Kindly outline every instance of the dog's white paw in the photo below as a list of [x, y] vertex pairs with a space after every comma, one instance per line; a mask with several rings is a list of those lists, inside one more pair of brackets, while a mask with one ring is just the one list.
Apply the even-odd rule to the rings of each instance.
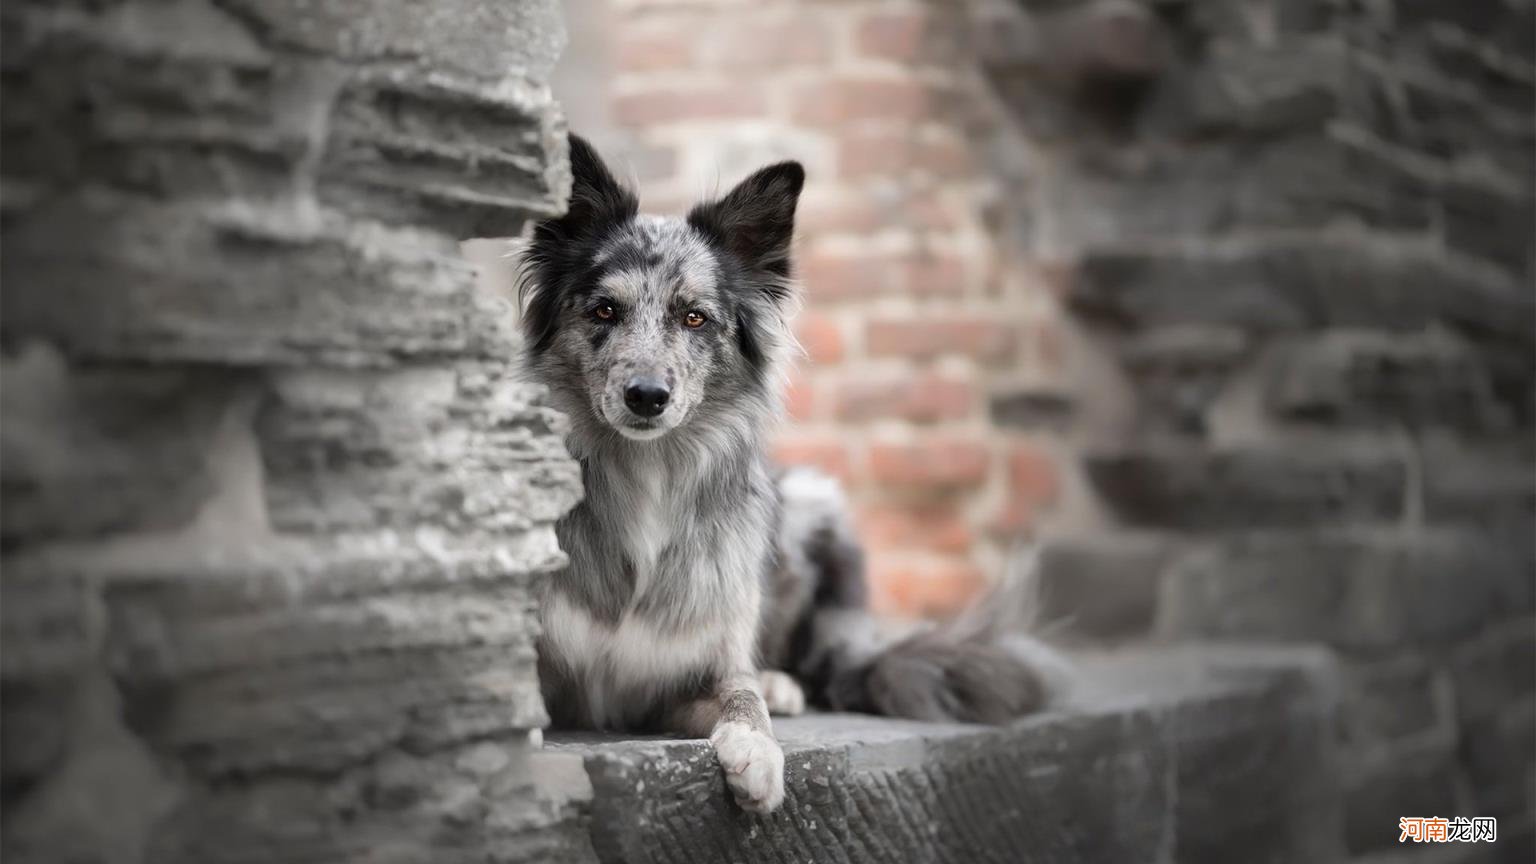
[[783, 672], [775, 670], [765, 670], [760, 673], [760, 684], [764, 700], [771, 715], [795, 716], [805, 712], [806, 700], [803, 689], [793, 677]]
[[756, 731], [741, 722], [726, 722], [716, 728], [710, 739], [729, 786], [739, 805], [750, 813], [767, 814], [779, 807], [784, 798], [784, 758], [779, 743], [770, 735]]

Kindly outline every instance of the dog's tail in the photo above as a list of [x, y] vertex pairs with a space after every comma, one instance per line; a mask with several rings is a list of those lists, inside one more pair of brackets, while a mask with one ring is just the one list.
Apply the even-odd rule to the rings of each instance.
[[863, 591], [827, 590], [828, 586], [863, 585], [862, 556], [846, 554], [855, 545], [846, 519], [818, 533], [817, 541], [826, 544], [826, 555], [809, 548], [807, 557], [817, 566], [817, 603], [806, 618], [794, 668], [812, 701], [833, 710], [865, 712], [926, 721], [1004, 723], [1043, 708], [1063, 695], [1071, 679], [1068, 663], [1034, 634], [1039, 580], [1039, 552], [1029, 547], [1012, 556], [1016, 565], [999, 586], [973, 602], [962, 614], [948, 621], [921, 628], [894, 629], [871, 614], [863, 602]]

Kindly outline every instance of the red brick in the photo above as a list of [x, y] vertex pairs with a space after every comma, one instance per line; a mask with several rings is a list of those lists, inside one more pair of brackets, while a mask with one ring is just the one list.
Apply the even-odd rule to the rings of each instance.
[[906, 288], [910, 293], [920, 296], [942, 296], [962, 293], [966, 286], [965, 269], [960, 257], [941, 253], [940, 255], [917, 255], [906, 261], [907, 281]]
[[990, 361], [1003, 360], [1013, 354], [1019, 336], [1016, 328], [1005, 323], [978, 317], [951, 317], [941, 317], [895, 319], [879, 318], [870, 321], [867, 327], [867, 343], [870, 353], [875, 356], [899, 356], [923, 359], [949, 354], [968, 356]]
[[912, 61], [922, 56], [925, 40], [931, 22], [927, 9], [915, 8], [896, 11], [882, 11], [870, 15], [858, 23], [855, 33], [855, 44], [859, 52], [866, 56], [901, 61]]
[[632, 91], [615, 97], [614, 116], [622, 124], [638, 126], [702, 119], [735, 119], [757, 116], [765, 113], [766, 103], [760, 90], [735, 87], [705, 85], [683, 86], [672, 85]]
[[846, 194], [834, 196], [807, 197], [802, 200], [797, 216], [797, 224], [801, 231], [810, 236], [841, 233], [864, 234], [873, 232], [891, 220], [891, 214], [876, 203], [870, 196], [862, 194]]
[[989, 454], [985, 443], [979, 439], [949, 436], [930, 436], [911, 443], [878, 443], [871, 448], [869, 468], [873, 479], [882, 485], [924, 492], [940, 492], [978, 485], [984, 481], [988, 469]]
[[889, 255], [867, 254], [847, 254], [816, 251], [804, 257], [801, 264], [801, 277], [810, 301], [832, 301], [850, 298], [867, 297], [888, 292], [894, 289], [897, 277], [896, 267]]
[[791, 370], [787, 378], [784, 395], [784, 406], [786, 414], [791, 420], [804, 421], [815, 418], [819, 413], [819, 400], [813, 383], [803, 369], [796, 368]]
[[1057, 464], [1048, 452], [1028, 442], [1020, 442], [1013, 444], [1008, 452], [1005, 500], [997, 512], [989, 521], [989, 530], [1008, 537], [1030, 532], [1035, 526], [1041, 513], [1057, 500], [1061, 488]]
[[878, 613], [896, 615], [947, 618], [963, 610], [985, 590], [986, 580], [981, 570], [969, 561], [923, 560], [882, 556], [871, 560], [872, 605]]
[[1030, 340], [1033, 345], [1033, 359], [1043, 371], [1050, 373], [1060, 372], [1064, 367], [1065, 352], [1064, 343], [1064, 336], [1059, 322], [1051, 321], [1033, 323], [1029, 328]]
[[796, 17], [777, 21], [765, 22], [748, 17], [736, 22], [722, 33], [711, 35], [711, 55], [719, 65], [730, 68], [775, 69], [828, 63], [832, 53], [831, 33], [821, 22], [810, 18]]
[[615, 66], [622, 72], [641, 72], [683, 69], [693, 64], [698, 40], [696, 34], [677, 26], [638, 28], [631, 27], [619, 28], [614, 50]]
[[785, 466], [804, 466], [817, 468], [846, 482], [852, 475], [852, 459], [849, 447], [835, 438], [802, 433], [784, 433], [773, 447], [772, 455], [775, 462]]
[[977, 404], [975, 387], [969, 379], [938, 373], [922, 373], [855, 377], [844, 381], [836, 388], [834, 413], [840, 420], [851, 421], [895, 418], [920, 423], [962, 419], [971, 416]]
[[947, 179], [964, 175], [971, 167], [970, 153], [966, 144], [957, 137], [946, 134], [916, 137], [907, 129], [852, 129], [839, 137], [839, 158], [840, 174], [843, 178], [855, 180], [875, 176], [909, 176], [921, 174]]
[[957, 231], [963, 221], [955, 205], [947, 201], [936, 191], [927, 191], [911, 198], [902, 206], [902, 214], [915, 229], [930, 233], [947, 233]]
[[935, 552], [959, 555], [967, 553], [976, 539], [973, 530], [961, 514], [953, 508], [915, 507], [903, 507], [888, 505], [875, 505], [859, 512], [859, 531], [861, 539], [871, 547], [884, 549], [901, 548], [919, 548]]
[[809, 310], [801, 311], [795, 323], [795, 331], [797, 338], [810, 361], [817, 364], [833, 364], [841, 360], [844, 354], [844, 340], [842, 331], [837, 322], [825, 315]]
[[832, 125], [861, 120], [883, 119], [916, 122], [926, 117], [930, 110], [932, 97], [928, 86], [914, 78], [861, 78], [818, 81], [804, 86], [795, 94], [793, 118], [802, 123]]

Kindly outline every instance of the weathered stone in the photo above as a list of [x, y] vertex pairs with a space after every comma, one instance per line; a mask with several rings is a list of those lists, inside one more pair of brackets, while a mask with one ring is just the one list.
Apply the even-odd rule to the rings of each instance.
[[435, 227], [455, 237], [517, 237], [530, 217], [558, 216], [569, 179], [563, 162], [555, 157], [564, 146], [565, 126], [548, 90], [511, 80], [491, 85], [462, 83], [447, 77], [420, 78], [396, 72], [356, 76], [341, 89], [328, 124], [325, 152], [320, 165], [320, 200], [363, 218]]
[[1221, 393], [1233, 373], [1247, 358], [1252, 349], [1251, 341], [1239, 329], [1216, 327], [1174, 327], [1154, 329], [1132, 337], [1121, 351], [1121, 360], [1135, 382], [1139, 414], [1150, 428], [1188, 433], [1206, 432], [1208, 410]]
[[1368, 747], [1416, 737], [1420, 739], [1437, 735], [1448, 738], [1454, 728], [1451, 704], [1450, 680], [1415, 653], [1384, 659], [1358, 659], [1341, 661], [1340, 700], [1341, 736], [1347, 746]]
[[487, 3], [482, 0], [440, 0], [425, 8], [410, 0], [354, 0], [317, 4], [296, 0], [229, 0], [220, 5], [233, 11], [266, 43], [352, 61], [410, 63], [463, 76], [494, 80], [516, 75], [545, 81], [565, 43], [563, 28], [549, 24], [560, 19], [559, 5], [552, 0], [523, 0], [511, 3]]
[[1022, 849], [1039, 862], [1114, 862], [1139, 859], [1155, 849], [1181, 861], [1251, 861], [1332, 860], [1338, 835], [1328, 828], [1338, 807], [1326, 721], [1331, 706], [1310, 674], [1226, 670], [1159, 658], [1092, 673], [1103, 692], [1084, 695], [1085, 706], [1000, 728], [954, 726], [832, 715], [779, 720], [774, 727], [785, 748], [789, 796], [782, 810], [766, 818], [749, 817], [732, 805], [716, 762], [705, 741], [613, 741], [597, 736], [555, 737], [555, 750], [583, 754], [593, 786], [593, 845], [602, 861], [678, 862], [699, 860], [936, 861], [1016, 860]]
[[1523, 541], [1536, 515], [1536, 451], [1529, 440], [1487, 440], [1470, 443], [1446, 435], [1426, 435], [1421, 442], [1424, 514], [1430, 521], [1472, 524], [1496, 534]]
[[1491, 266], [1423, 244], [1338, 232], [1332, 235], [1095, 249], [1085, 256], [1080, 276], [1073, 284], [1070, 300], [1083, 313], [1113, 318], [1140, 327], [1185, 324], [1231, 325], [1269, 332], [1315, 326], [1368, 326], [1393, 330], [1420, 329], [1441, 320], [1471, 331], [1527, 341], [1532, 337], [1525, 324], [1536, 311], [1536, 302], [1525, 286]]
[[1347, 648], [1370, 650], [1441, 643], [1471, 634], [1492, 614], [1527, 606], [1530, 551], [1500, 547], [1475, 534], [1442, 531], [1406, 532], [1384, 529], [1372, 532], [1268, 533], [1236, 537], [1215, 543], [1170, 565], [1164, 577], [1158, 630], [1168, 635], [1325, 642]]
[[1040, 567], [1040, 593], [1038, 614], [1043, 626], [1053, 631], [1060, 628], [1071, 634], [1094, 639], [1123, 639], [1146, 635], [1154, 620], [1162, 570], [1174, 552], [1173, 542], [1153, 535], [1115, 534], [1104, 536], [1052, 539], [1044, 545]]
[[273, 523], [284, 530], [310, 532], [423, 525], [475, 531], [521, 530], [552, 522], [579, 500], [580, 470], [563, 448], [566, 418], [545, 405], [541, 387], [517, 382], [503, 365], [462, 363], [455, 367], [429, 367], [397, 372], [292, 372], [278, 376], [257, 425], [268, 491], [267, 506]]
[[36, 343], [15, 360], [0, 361], [0, 401], [7, 421], [0, 430], [0, 448], [6, 468], [0, 483], [6, 516], [0, 534], [8, 544], [35, 543], [114, 532], [171, 529], [188, 523], [213, 489], [206, 455], [226, 410], [251, 391], [250, 380], [187, 370], [127, 370], [70, 372], [57, 354]]
[[227, 546], [216, 552], [190, 552], [164, 542], [85, 553], [61, 551], [7, 562], [8, 576], [43, 585], [87, 578], [102, 582], [108, 636], [103, 651], [123, 692], [125, 714], [136, 733], [198, 775], [213, 777], [288, 769], [327, 770], [361, 762], [392, 746], [441, 746], [481, 736], [538, 727], [546, 721], [534, 671], [532, 579], [564, 565], [548, 526], [525, 535], [460, 541], [419, 533], [409, 540], [391, 536], [313, 542], [275, 541]]
[[1522, 698], [1506, 697], [1504, 706], [1495, 714], [1485, 715], [1463, 723], [1461, 741], [1462, 764], [1472, 787], [1473, 802], [1479, 814], [1496, 816], [1501, 821], [1519, 822], [1529, 817], [1536, 802], [1536, 740], [1530, 732], [1536, 727], [1536, 698], [1527, 695]]
[[544, 83], [564, 35], [554, 2], [328, 3], [185, 0], [66, 3], [19, 0], [0, 6], [3, 167], [0, 338], [7, 350], [0, 435], [5, 463], [0, 672], [5, 860], [20, 862], [166, 862], [591, 861], [582, 814], [589, 786], [534, 787], [554, 763], [535, 752], [544, 715], [534, 656], [538, 583], [565, 564], [550, 524], [579, 496], [579, 477], [561, 445], [562, 421], [505, 372], [518, 347], [512, 301], [484, 290], [457, 246], [460, 235], [518, 232], [529, 219], [561, 213], [569, 185], [563, 123]]
[[1399, 455], [1376, 448], [1331, 449], [1273, 446], [1215, 449], [1172, 443], [1120, 451], [1091, 453], [1084, 459], [1088, 478], [1115, 515], [1136, 526], [1201, 530], [1334, 524], [1345, 522], [1380, 522], [1396, 518], [1403, 512], [1408, 471]]
[[1456, 693], [1456, 709], [1464, 722], [1498, 713], [1513, 701], [1529, 695], [1536, 687], [1536, 620], [1526, 616], [1491, 626], [1482, 633], [1458, 647], [1451, 654], [1448, 671]]
[[1277, 350], [1269, 379], [1267, 399], [1271, 410], [1286, 419], [1378, 425], [1444, 426], [1475, 429], [1496, 428], [1506, 422], [1490, 391], [1487, 372], [1471, 348], [1461, 341], [1433, 331], [1419, 337], [1368, 331], [1332, 331], [1287, 343]]
[[1345, 834], [1347, 849], [1353, 855], [1379, 850], [1399, 848], [1400, 818], [1405, 815], [1455, 815], [1463, 812], [1462, 802], [1456, 792], [1456, 764], [1452, 749], [1433, 743], [1427, 747], [1416, 744], [1390, 751], [1345, 759], [1346, 781]]
[[1337, 34], [1265, 45], [1222, 43], [1213, 45], [1199, 66], [1165, 80], [1156, 100], [1152, 122], [1158, 133], [1173, 136], [1196, 136], [1218, 134], [1260, 135], [1291, 134], [1321, 127], [1335, 115], [1346, 80], [1348, 55], [1343, 41]]
[[[229, 783], [194, 787], [161, 812], [144, 854], [146, 859], [177, 864], [258, 864], [271, 861], [334, 862], [426, 861], [468, 864], [490, 860], [521, 864], [593, 862], [579, 803], [530, 785], [530, 777], [549, 778], [553, 773], [528, 740], [502, 736], [493, 745], [503, 757], [488, 770], [467, 759], [488, 743], [391, 750], [373, 761], [338, 771], [296, 771], [270, 783]], [[116, 851], [96, 860], [117, 860]]]
[[292, 211], [257, 205], [148, 204], [114, 196], [91, 195], [37, 211], [6, 233], [9, 249], [0, 272], [8, 287], [3, 298], [3, 333], [8, 339], [41, 338], [52, 340], [72, 359], [235, 364], [316, 363], [341, 366], [392, 365], [406, 358], [459, 356], [504, 359], [515, 354], [514, 319], [504, 300], [477, 291], [473, 272], [449, 237], [424, 231], [352, 222], [333, 213]]
[[0, 579], [0, 632], [5, 633], [5, 650], [0, 657], [0, 758], [0, 788], [7, 802], [20, 800], [34, 785], [58, 767], [65, 753], [77, 678], [88, 663], [93, 650], [84, 592], [79, 581], [67, 578], [32, 578], [8, 569]]

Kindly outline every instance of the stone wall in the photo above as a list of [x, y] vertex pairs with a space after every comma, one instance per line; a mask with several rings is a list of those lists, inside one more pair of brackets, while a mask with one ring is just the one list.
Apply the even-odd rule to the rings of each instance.
[[565, 800], [531, 786], [543, 713], [534, 670], [532, 584], [563, 563], [550, 524], [579, 495], [579, 476], [559, 441], [565, 421], [508, 372], [516, 338], [511, 305], [479, 288], [460, 239], [515, 234], [528, 219], [561, 212], [569, 185], [562, 120], [545, 83], [564, 36], [555, 2], [314, 3], [186, 0], [66, 3], [8, 0], [3, 8], [3, 376], [3, 761], [4, 856], [10, 861], [549, 861], [576, 846]]
[[1135, 397], [1119, 425], [1083, 444], [1079, 464], [1114, 529], [1066, 538], [1054, 551], [1051, 609], [1081, 635], [1123, 642], [1137, 638], [1317, 642], [1336, 650], [1344, 675], [1340, 729], [1346, 790], [1345, 843], [1355, 856], [1397, 849], [1396, 816], [1420, 813], [1498, 816], [1507, 861], [1532, 856], [1536, 658], [1533, 426], [1536, 246], [1536, 8], [1528, 2], [1094, 3], [1097, 14], [1041, 2], [1007, 20], [1046, 33], [1108, 26], [1097, 53], [1071, 65], [1034, 48], [994, 56], [990, 69], [1023, 134], [1052, 158], [1013, 221], [1021, 244], [1055, 250], [1074, 263], [1064, 297]]

